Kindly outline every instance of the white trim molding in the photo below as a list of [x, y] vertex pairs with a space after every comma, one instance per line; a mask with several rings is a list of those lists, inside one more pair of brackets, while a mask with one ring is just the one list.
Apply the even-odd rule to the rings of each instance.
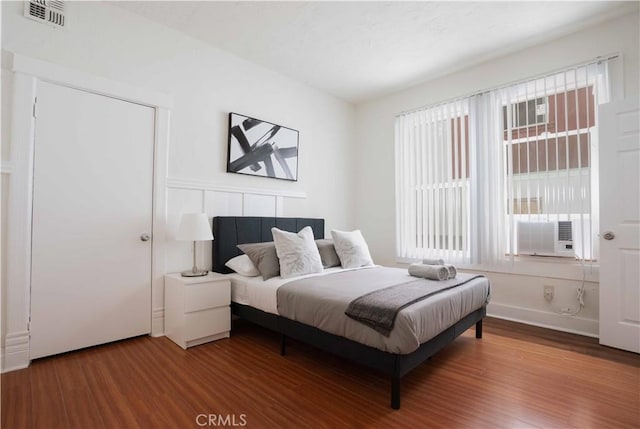
[[[31, 238], [32, 196], [34, 137], [35, 122], [32, 116], [38, 81], [44, 81], [144, 105], [154, 108], [156, 112], [154, 158], [152, 267], [151, 280], [152, 309], [164, 308], [164, 285], [166, 241], [166, 181], [168, 157], [170, 109], [173, 98], [162, 93], [121, 83], [9, 52], [9, 71], [14, 73], [13, 84], [13, 103], [11, 107], [11, 160], [2, 162], [2, 173], [11, 174], [8, 203], [7, 236], [8, 252], [6, 257], [7, 269], [6, 295], [2, 303], [2, 310], [5, 316], [4, 336], [2, 347], [2, 372], [28, 367], [29, 363], [29, 341]], [[163, 320], [156, 320], [162, 313], [153, 310], [152, 335], [163, 335]]]
[[29, 364], [29, 331], [24, 331], [6, 335], [4, 345], [2, 349], [2, 372], [12, 371], [26, 368]]
[[571, 317], [549, 312], [514, 306], [497, 303], [488, 303], [487, 312], [488, 316], [530, 325], [591, 337], [597, 338], [599, 334], [599, 321], [596, 319], [591, 319], [573, 316]]
[[160, 308], [164, 309], [164, 276], [166, 272], [166, 244], [167, 212], [167, 193], [166, 180], [168, 169], [168, 157], [170, 126], [170, 110], [163, 108], [156, 108], [156, 139], [154, 149], [153, 211], [152, 226], [153, 233], [152, 244], [152, 313], [151, 336], [161, 336], [164, 332], [164, 310], [162, 310], [161, 319], [157, 321], [155, 309]]
[[[152, 313], [152, 328], [151, 337], [157, 337], [164, 336], [164, 322], [165, 312], [164, 307], [160, 307], [156, 308], [153, 308]], [[164, 302], [164, 295], [161, 300]]]
[[14, 166], [12, 162], [8, 161], [2, 161], [0, 164], [0, 173], [3, 174], [8, 174], [8, 175], [12, 174], [14, 170]]
[[[33, 104], [35, 99], [37, 78], [21, 73], [15, 73], [13, 80], [13, 99], [11, 109], [11, 133], [10, 140], [13, 169], [8, 191], [7, 230], [6, 281], [5, 298], [2, 303], [2, 310], [4, 314], [4, 329], [5, 335], [2, 346], [4, 353], [1, 371], [27, 367], [29, 363], [29, 354], [28, 343], [29, 339], [30, 289], [32, 192], [33, 166], [34, 132]], [[17, 348], [15, 338], [25, 338], [17, 343], [26, 342], [26, 346]]]
[[195, 179], [179, 178], [167, 178], [167, 188], [178, 189], [198, 190], [234, 193], [272, 196], [303, 199], [307, 198], [306, 192], [292, 191], [280, 189], [269, 189], [244, 187], [225, 185], [221, 185], [214, 182]]
[[55, 64], [9, 52], [9, 68], [12, 72], [27, 74], [49, 82], [64, 85], [102, 95], [131, 101], [153, 107], [170, 109], [172, 105], [172, 97], [159, 92], [133, 86], [68, 68]]

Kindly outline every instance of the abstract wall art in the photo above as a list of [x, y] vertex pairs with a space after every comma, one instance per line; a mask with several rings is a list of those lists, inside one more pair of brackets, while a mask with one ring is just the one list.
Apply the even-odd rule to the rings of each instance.
[[298, 148], [299, 132], [289, 128], [253, 118], [235, 113], [229, 113], [229, 128], [227, 172], [267, 177], [286, 180], [297, 181], [298, 173]]

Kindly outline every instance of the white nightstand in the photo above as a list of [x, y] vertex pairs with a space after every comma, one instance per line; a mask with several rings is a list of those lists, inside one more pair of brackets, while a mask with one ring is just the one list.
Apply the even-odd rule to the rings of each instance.
[[206, 276], [198, 277], [183, 277], [178, 273], [165, 275], [165, 335], [184, 349], [230, 336], [231, 317], [230, 312], [230, 280], [220, 274], [210, 273]]

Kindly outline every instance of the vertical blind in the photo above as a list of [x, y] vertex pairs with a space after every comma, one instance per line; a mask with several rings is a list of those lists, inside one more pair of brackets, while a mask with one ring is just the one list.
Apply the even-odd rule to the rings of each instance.
[[469, 245], [470, 212], [469, 183], [469, 99], [464, 99], [436, 106], [411, 114], [398, 117], [396, 121], [396, 183], [398, 230], [398, 250], [402, 257], [418, 259], [435, 253], [453, 260], [462, 257]]
[[395, 126], [397, 256], [403, 259], [418, 259], [426, 257], [441, 257], [456, 263], [498, 263], [519, 253], [518, 229], [524, 230], [523, 224], [569, 222], [573, 232], [571, 255], [582, 260], [597, 260], [597, 217], [598, 207], [597, 184], [597, 105], [608, 101], [609, 84], [606, 61], [594, 62], [471, 96], [443, 103], [397, 116]]

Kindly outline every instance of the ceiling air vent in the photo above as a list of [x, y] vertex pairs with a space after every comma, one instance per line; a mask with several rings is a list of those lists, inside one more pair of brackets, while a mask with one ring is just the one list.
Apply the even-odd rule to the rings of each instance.
[[26, 0], [24, 4], [24, 16], [31, 19], [59, 28], [65, 27], [66, 23], [66, 20], [63, 0]]

